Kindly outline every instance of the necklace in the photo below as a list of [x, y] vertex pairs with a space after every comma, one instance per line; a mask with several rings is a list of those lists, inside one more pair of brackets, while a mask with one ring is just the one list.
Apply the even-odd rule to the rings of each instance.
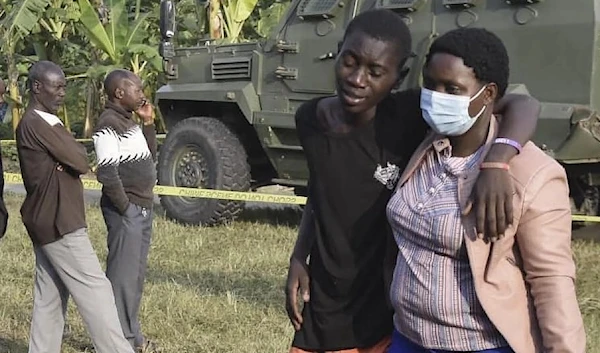
[[385, 185], [387, 189], [392, 190], [395, 186], [399, 178], [399, 167], [387, 161], [387, 166], [383, 167], [378, 163], [375, 171], [373, 177], [384, 185]]
[[[388, 190], [393, 190], [400, 176], [400, 168], [396, 165], [390, 162], [386, 155], [386, 151], [383, 145], [377, 141], [377, 133], [375, 136], [375, 142], [379, 149], [379, 161], [374, 172], [373, 176], [376, 180], [385, 185]], [[385, 167], [381, 166], [385, 163], [387, 164]]]

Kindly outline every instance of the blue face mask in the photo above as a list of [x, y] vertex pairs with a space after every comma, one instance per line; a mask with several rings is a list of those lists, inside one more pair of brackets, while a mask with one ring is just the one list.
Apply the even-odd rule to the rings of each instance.
[[423, 117], [430, 127], [439, 134], [446, 136], [458, 136], [464, 134], [470, 129], [485, 110], [486, 106], [484, 105], [477, 115], [472, 118], [469, 114], [469, 109], [470, 103], [478, 97], [484, 90], [486, 86], [484, 86], [472, 97], [455, 95], [433, 91], [425, 88], [421, 88], [421, 95], [420, 106], [422, 110]]

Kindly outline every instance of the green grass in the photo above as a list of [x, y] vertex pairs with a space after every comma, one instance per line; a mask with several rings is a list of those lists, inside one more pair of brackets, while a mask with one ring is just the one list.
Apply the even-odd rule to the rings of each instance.
[[[141, 319], [144, 333], [158, 343], [164, 352], [286, 352], [293, 333], [283, 309], [283, 289], [289, 256], [295, 234], [295, 227], [285, 224], [299, 222], [299, 214], [290, 211], [272, 215], [262, 211], [244, 215], [245, 220], [232, 225], [212, 228], [188, 227], [177, 224], [155, 216], [154, 232], [144, 296], [141, 311]], [[30, 241], [20, 220], [19, 208], [23, 198], [7, 195], [6, 200], [10, 214], [9, 229], [0, 246], [0, 352], [27, 353], [28, 334], [32, 305], [33, 259]], [[80, 318], [71, 301], [67, 320], [72, 329], [72, 336], [66, 339], [63, 345], [63, 353], [84, 352], [91, 344]], [[94, 247], [103, 263], [106, 255], [105, 226], [97, 206], [90, 206], [87, 211], [87, 220]], [[282, 225], [274, 224], [278, 216]]]
[[[241, 220], [227, 226], [208, 228], [181, 226], [159, 217], [155, 218], [153, 240], [141, 316], [144, 333], [158, 342], [164, 353], [187, 352], [287, 352], [293, 331], [285, 316], [283, 289], [289, 255], [295, 236], [300, 215], [292, 210], [247, 212]], [[22, 200], [20, 196], [7, 195], [6, 199], [11, 217], [6, 237], [0, 243], [0, 352], [27, 353], [28, 332], [32, 305], [33, 261], [31, 245], [20, 220], [19, 209]], [[588, 331], [589, 352], [600, 352], [600, 245], [589, 242], [575, 241], [574, 246], [579, 267], [578, 292]], [[72, 334], [64, 340], [63, 353], [91, 352], [91, 343], [72, 302], [67, 315]], [[91, 205], [87, 211], [90, 234], [95, 248], [103, 262], [106, 255], [105, 228], [98, 207]]]

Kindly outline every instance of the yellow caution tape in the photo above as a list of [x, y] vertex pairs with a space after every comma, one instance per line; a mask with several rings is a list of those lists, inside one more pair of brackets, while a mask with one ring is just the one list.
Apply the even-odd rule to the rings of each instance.
[[[0, 146], [9, 145], [14, 145], [16, 144], [16, 140], [12, 139], [14, 140], [0, 140]], [[93, 139], [89, 138], [79, 138], [81, 139], [76, 139], [77, 142], [84, 143], [93, 142]], [[165, 138], [167, 136], [164, 134], [158, 134], [157, 133], [156, 138], [160, 140]]]
[[[16, 140], [0, 140], [0, 146], [10, 145], [14, 145], [16, 144]], [[90, 138], [91, 139], [76, 139], [76, 141], [83, 143], [90, 142], [94, 141]]]
[[600, 218], [599, 216], [595, 216], [577, 215], [572, 215], [572, 220], [576, 222], [587, 222], [600, 223]]
[[[154, 193], [158, 195], [163, 195], [184, 197], [216, 199], [243, 201], [271, 203], [284, 204], [291, 204], [302, 205], [306, 204], [306, 197], [276, 194], [270, 194], [254, 192], [244, 192], [195, 188], [189, 188], [158, 185], [154, 187]], [[96, 180], [86, 178], [82, 178], [82, 182], [84, 189], [93, 190], [101, 190], [102, 185]], [[22, 175], [14, 173], [4, 173], [5, 183], [10, 184], [23, 184]]]
[[[261, 202], [268, 203], [306, 205], [307, 198], [299, 196], [250, 192], [229, 191], [198, 188], [190, 188], [158, 185], [153, 188], [155, 194], [162, 195], [197, 198], [218, 199], [240, 201]], [[15, 173], [4, 173], [5, 184], [23, 184], [22, 175]], [[101, 190], [102, 186], [98, 181], [87, 178], [81, 178], [84, 189], [91, 190]], [[572, 215], [573, 222], [587, 222], [600, 223], [600, 216]]]

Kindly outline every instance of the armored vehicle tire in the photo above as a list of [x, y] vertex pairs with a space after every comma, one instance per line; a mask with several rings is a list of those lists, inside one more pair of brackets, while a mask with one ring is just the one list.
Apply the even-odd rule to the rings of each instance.
[[[159, 184], [184, 187], [203, 188], [237, 191], [248, 191], [250, 184], [250, 169], [244, 148], [236, 136], [225, 124], [214, 118], [206, 118], [192, 117], [181, 121], [170, 130], [160, 150], [158, 170]], [[220, 224], [234, 219], [242, 210], [245, 203], [227, 200], [173, 196], [161, 196], [161, 204], [166, 212], [167, 217], [186, 224], [207, 226]]]

